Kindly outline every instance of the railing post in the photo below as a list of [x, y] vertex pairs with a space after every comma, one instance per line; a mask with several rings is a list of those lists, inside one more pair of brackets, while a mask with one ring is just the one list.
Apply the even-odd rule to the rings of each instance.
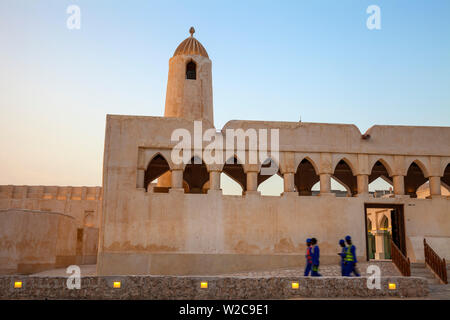
[[409, 276], [411, 275], [410, 262], [409, 258], [405, 257], [398, 247], [395, 244], [391, 239], [391, 248], [392, 248], [391, 252], [392, 256], [392, 260], [395, 265], [399, 269], [403, 276]]

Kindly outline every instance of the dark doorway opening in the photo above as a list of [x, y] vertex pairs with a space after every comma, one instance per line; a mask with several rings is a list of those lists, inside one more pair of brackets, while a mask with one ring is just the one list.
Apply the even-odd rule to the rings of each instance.
[[374, 259], [376, 260], [391, 259], [390, 254], [391, 254], [390, 241], [391, 239], [406, 257], [405, 223], [404, 222], [404, 209], [403, 205], [382, 204], [365, 204], [366, 239], [366, 248], [367, 260]]

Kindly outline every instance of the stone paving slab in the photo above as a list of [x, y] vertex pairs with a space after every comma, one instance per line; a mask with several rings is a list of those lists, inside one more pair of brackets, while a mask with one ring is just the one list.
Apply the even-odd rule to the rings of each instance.
[[[297, 268], [291, 268], [279, 269], [267, 271], [253, 271], [224, 274], [224, 276], [242, 276], [253, 277], [276, 276], [287, 276], [291, 277], [302, 276], [304, 275], [304, 267], [299, 267]], [[401, 276], [401, 274], [392, 262], [388, 261], [384, 262], [374, 261], [375, 262], [366, 262], [358, 263], [357, 267], [362, 277], [363, 276], [370, 276], [371, 272], [367, 273], [368, 267], [374, 265], [379, 267], [381, 272], [381, 277], [397, 276]], [[336, 265], [324, 265], [319, 267], [319, 273], [324, 276], [333, 277], [337, 277], [341, 276], [341, 270], [340, 266]]]

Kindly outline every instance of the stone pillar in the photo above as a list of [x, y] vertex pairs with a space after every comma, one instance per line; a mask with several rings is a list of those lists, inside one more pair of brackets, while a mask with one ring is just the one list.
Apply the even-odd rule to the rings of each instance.
[[173, 169], [171, 172], [172, 183], [171, 184], [171, 189], [179, 189], [184, 190], [183, 187], [183, 170], [179, 169]]
[[357, 189], [358, 195], [368, 194], [369, 192], [368, 186], [369, 176], [365, 174], [359, 174], [361, 175], [357, 175]]
[[321, 173], [320, 176], [320, 194], [322, 195], [331, 193], [331, 175], [327, 173]]
[[431, 198], [433, 196], [440, 196], [441, 194], [441, 178], [438, 176], [430, 176], [429, 178], [430, 194]]
[[145, 188], [144, 182], [145, 170], [143, 169], [138, 169], [137, 172], [137, 176], [136, 187], [139, 188]]
[[375, 255], [375, 259], [385, 259], [384, 236], [385, 231], [381, 230], [377, 230], [375, 234], [375, 246], [376, 250]]
[[210, 190], [220, 190], [220, 178], [221, 172], [219, 171], [210, 171]]
[[404, 176], [400, 175], [396, 175], [394, 176], [393, 176], [394, 194], [395, 195], [403, 195], [405, 194], [404, 181]]
[[284, 186], [284, 192], [293, 192], [295, 191], [294, 174], [295, 173], [288, 172], [286, 174], [285, 172], [283, 176]]
[[247, 174], [247, 192], [256, 192], [257, 190], [257, 180], [258, 172], [252, 171], [248, 171]]

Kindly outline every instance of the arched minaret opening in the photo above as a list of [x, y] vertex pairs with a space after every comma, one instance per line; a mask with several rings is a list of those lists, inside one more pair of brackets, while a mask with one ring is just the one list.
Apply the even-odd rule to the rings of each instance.
[[186, 79], [192, 80], [196, 80], [196, 64], [195, 62], [191, 60], [186, 66]]

